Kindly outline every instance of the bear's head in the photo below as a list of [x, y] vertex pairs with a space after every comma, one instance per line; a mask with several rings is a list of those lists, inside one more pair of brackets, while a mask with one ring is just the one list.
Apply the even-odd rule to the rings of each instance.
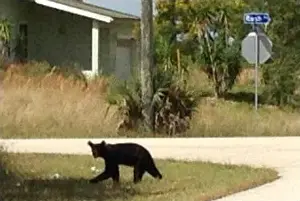
[[106, 151], [106, 142], [104, 141], [100, 142], [102, 143], [96, 144], [95, 144], [90, 141], [88, 141], [88, 144], [90, 147], [94, 158], [103, 157]]

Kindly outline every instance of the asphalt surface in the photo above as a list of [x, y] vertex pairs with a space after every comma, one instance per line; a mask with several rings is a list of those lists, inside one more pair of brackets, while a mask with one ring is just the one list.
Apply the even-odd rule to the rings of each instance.
[[[162, 138], [156, 139], [152, 138], [134, 139], [129, 138], [119, 139], [104, 139], [108, 143], [129, 142], [135, 142], [147, 147], [155, 158], [165, 159], [169, 158], [183, 160], [198, 160], [215, 162], [220, 163], [241, 164], [245, 164], [258, 167], [268, 167], [275, 168], [279, 173], [281, 177], [277, 180], [273, 182], [217, 200], [218, 201], [300, 201], [300, 137], [251, 137], [247, 138]], [[6, 140], [0, 139], [0, 144], [4, 145], [7, 152], [36, 153], [53, 153], [76, 154], [91, 154], [86, 141], [101, 142], [102, 139], [30, 139], [26, 140], [16, 139]]]

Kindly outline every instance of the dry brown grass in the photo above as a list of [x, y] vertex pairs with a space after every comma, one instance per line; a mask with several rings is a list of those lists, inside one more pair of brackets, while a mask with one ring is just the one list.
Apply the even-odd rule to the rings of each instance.
[[254, 111], [253, 107], [246, 103], [233, 102], [233, 101], [216, 100], [207, 98], [203, 100], [197, 109], [198, 110], [194, 117], [190, 131], [188, 132], [189, 136], [219, 137], [236, 136], [295, 136], [299, 135], [300, 125], [300, 113], [283, 111], [275, 107], [267, 106], [262, 106], [258, 112]]
[[[216, 100], [213, 98], [203, 98], [198, 107], [191, 124], [192, 125], [190, 131], [188, 132], [188, 136], [203, 136], [208, 137], [221, 136], [225, 137], [230, 136], [296, 136], [300, 135], [299, 131], [300, 129], [300, 112], [283, 110], [275, 106], [265, 105], [261, 105], [258, 112], [254, 111], [254, 107], [253, 104], [242, 102], [223, 100]], [[247, 69], [243, 70], [237, 80], [235, 90], [240, 91], [244, 91], [252, 87], [254, 74], [253, 69]], [[199, 86], [199, 90], [210, 87], [202, 87], [209, 85], [207, 79], [203, 74], [203, 72], [197, 72], [191, 73], [193, 82], [195, 87]]]
[[[245, 85], [250, 83], [254, 83], [254, 78], [255, 72], [254, 68], [245, 68], [240, 74], [237, 79], [238, 84]], [[260, 74], [261, 72], [259, 71], [258, 73]]]
[[[101, 78], [90, 83], [88, 89], [84, 89], [84, 83], [71, 81], [58, 76], [50, 76], [41, 78], [30, 78], [21, 76], [17, 74], [7, 73], [2, 84], [4, 92], [2, 96], [0, 107], [0, 127], [1, 137], [7, 138], [64, 137], [117, 137], [116, 128], [120, 119], [117, 111], [115, 107], [110, 107], [108, 112], [108, 103], [104, 100], [107, 87], [107, 79]], [[262, 106], [257, 114], [254, 110], [252, 106], [247, 103], [236, 102], [203, 98], [198, 107], [198, 111], [195, 115], [190, 129], [185, 136], [274, 136], [299, 135], [300, 125], [300, 113], [284, 111], [274, 107], [266, 106]], [[191, 72], [190, 84], [196, 88], [206, 92], [211, 91], [211, 86], [204, 74], [198, 71]], [[137, 133], [125, 133], [125, 135], [135, 137]], [[145, 135], [139, 133], [140, 137]]]
[[83, 83], [71, 81], [58, 76], [50, 76], [42, 78], [27, 78], [15, 74], [7, 76], [3, 83], [4, 95], [0, 108], [0, 119], [3, 129], [3, 137], [67, 137], [76, 137], [93, 135], [98, 136], [107, 135], [105, 136], [115, 135], [115, 127], [118, 117], [115, 108], [111, 108], [107, 113], [108, 105], [105, 101], [103, 95], [105, 92], [107, 83], [104, 79], [100, 79], [91, 83], [88, 89], [84, 90]]

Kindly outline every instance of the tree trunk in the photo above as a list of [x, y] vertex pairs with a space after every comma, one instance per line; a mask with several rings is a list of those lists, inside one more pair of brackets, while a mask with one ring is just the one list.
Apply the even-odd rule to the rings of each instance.
[[141, 72], [140, 70], [141, 76], [142, 100], [143, 108], [142, 112], [144, 119], [144, 126], [148, 132], [154, 130], [154, 115], [152, 103], [153, 93], [153, 78], [152, 74], [153, 68], [153, 58], [154, 54], [153, 45], [153, 0], [141, 0], [142, 7], [141, 12]]
[[218, 99], [221, 97], [220, 90], [220, 88], [218, 84], [216, 83], [215, 82], [214, 93], [214, 97]]
[[215, 65], [212, 65], [212, 74], [214, 82], [214, 97], [216, 98], [220, 98], [220, 85], [218, 77], [216, 70], [216, 69]]

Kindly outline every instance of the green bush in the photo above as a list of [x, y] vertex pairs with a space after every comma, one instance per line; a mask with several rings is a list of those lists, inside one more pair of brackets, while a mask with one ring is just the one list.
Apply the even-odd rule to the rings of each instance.
[[[192, 113], [196, 107], [199, 96], [184, 84], [186, 79], [181, 73], [176, 73], [176, 69], [174, 66], [166, 68], [163, 66], [158, 66], [157, 69], [156, 74], [154, 74], [154, 95], [152, 100], [152, 104], [154, 108], [155, 126], [155, 131], [158, 133], [163, 133], [173, 135], [185, 132], [189, 127], [189, 122], [192, 117]], [[143, 119], [142, 112], [141, 89], [140, 81], [135, 74], [132, 79], [126, 82], [115, 82], [110, 87], [109, 92], [107, 97], [110, 103], [118, 106], [123, 118], [119, 125], [118, 129], [133, 130], [138, 130], [141, 126], [141, 122]]]
[[300, 59], [296, 51], [291, 49], [287, 52], [283, 52], [272, 64], [265, 65], [263, 68], [263, 80], [265, 84], [265, 89], [263, 93], [264, 98], [267, 103], [276, 105], [280, 106], [289, 105], [295, 107], [300, 106], [300, 96], [299, 92], [300, 76]]

